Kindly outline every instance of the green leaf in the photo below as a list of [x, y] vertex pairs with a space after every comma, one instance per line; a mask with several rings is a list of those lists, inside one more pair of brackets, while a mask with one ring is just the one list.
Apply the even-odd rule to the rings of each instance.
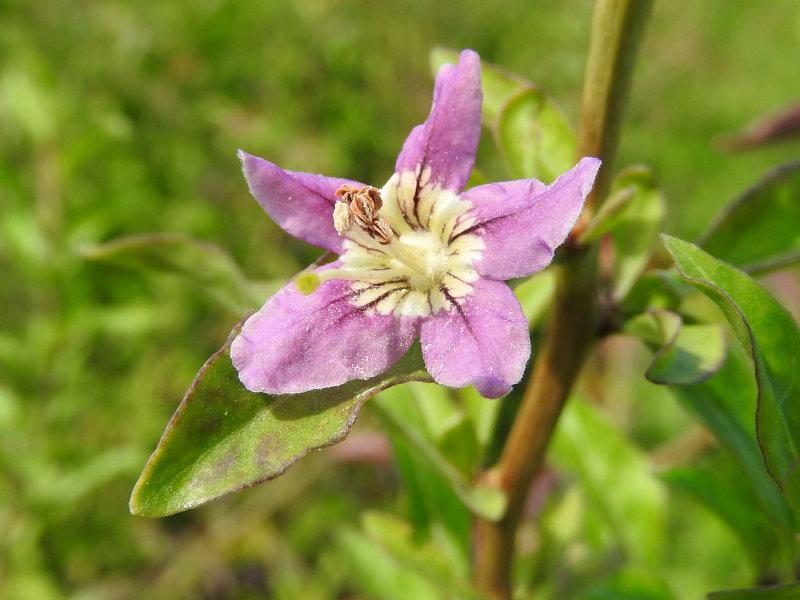
[[637, 197], [635, 187], [629, 186], [617, 190], [609, 196], [594, 216], [592, 220], [587, 227], [579, 237], [578, 242], [582, 244], [587, 244], [598, 240], [609, 232], [618, 224], [623, 221], [625, 210], [632, 201]]
[[475, 513], [489, 520], [498, 520], [505, 512], [507, 500], [505, 494], [495, 487], [483, 485], [474, 485], [466, 479], [464, 475], [435, 448], [422, 434], [402, 420], [392, 411], [387, 409], [384, 403], [375, 403], [372, 410], [377, 413], [386, 428], [402, 436], [414, 450], [422, 456], [443, 478], [449, 482], [453, 490], [463, 503]]
[[647, 458], [593, 407], [579, 398], [571, 398], [561, 418], [553, 441], [552, 458], [559, 468], [575, 473], [590, 505], [596, 508], [628, 558], [639, 565], [656, 566], [664, 550], [666, 518], [666, 491], [663, 485], [652, 473]]
[[797, 225], [800, 221], [800, 159], [783, 165], [771, 171], [752, 187], [727, 205], [705, 234], [696, 242], [707, 252], [748, 272], [754, 273], [789, 266], [800, 262], [800, 230]]
[[[408, 502], [408, 510], [418, 538], [427, 538], [435, 531], [443, 531], [459, 549], [464, 561], [468, 562], [470, 544], [469, 530], [472, 514], [455, 492], [449, 481], [411, 444], [403, 433], [389, 426], [386, 431], [392, 446], [395, 464], [403, 482]], [[427, 416], [421, 411], [417, 396], [410, 385], [402, 385], [386, 390], [373, 400], [371, 407], [378, 405], [385, 411], [389, 411], [399, 420], [422, 435], [432, 444], [434, 434], [430, 429]], [[434, 385], [424, 386], [434, 390]]]
[[726, 455], [718, 454], [710, 461], [705, 461], [702, 466], [692, 466], [675, 468], [661, 474], [662, 479], [672, 488], [686, 494], [701, 503], [726, 522], [739, 537], [745, 550], [749, 551], [753, 564], [765, 575], [774, 564], [774, 557], [781, 548], [783, 541], [776, 536], [775, 531], [760, 509], [755, 496], [735, 464], [728, 460]]
[[514, 178], [535, 178], [550, 183], [574, 165], [576, 143], [574, 131], [566, 119], [549, 98], [539, 89], [531, 87], [514, 94], [502, 107], [495, 129], [495, 137]]
[[789, 535], [793, 527], [793, 519], [791, 511], [774, 480], [770, 477], [765, 469], [756, 440], [753, 415], [755, 411], [755, 388], [744, 353], [735, 345], [728, 353], [728, 358], [718, 372], [702, 384], [687, 386], [674, 386], [670, 388], [687, 411], [699, 419], [717, 438], [725, 449], [731, 453], [754, 494], [763, 513], [773, 524], [776, 531], [785, 537]]
[[648, 380], [656, 384], [671, 385], [689, 385], [702, 382], [718, 371], [724, 362], [726, 353], [726, 340], [721, 326], [717, 324], [682, 325], [677, 335], [670, 344], [664, 346], [657, 351], [653, 361], [645, 375]]
[[711, 256], [693, 244], [665, 235], [662, 240], [675, 261], [681, 276], [719, 305], [744, 347], [752, 356], [758, 388], [756, 419], [756, 433], [767, 470], [777, 482], [787, 497], [796, 507], [800, 507], [800, 375], [800, 330], [789, 312], [772, 297], [769, 292], [741, 271]]
[[677, 310], [684, 295], [693, 291], [674, 271], [658, 270], [653, 270], [645, 273], [639, 278], [621, 303], [622, 314], [632, 316], [653, 308], [672, 310]]
[[580, 600], [673, 600], [674, 596], [667, 585], [651, 572], [632, 569], [625, 569], [601, 583], [593, 585], [584, 593], [580, 596]]
[[800, 584], [791, 584], [768, 587], [745, 589], [720, 591], [711, 593], [708, 596], [710, 600], [798, 600], [800, 597]]
[[426, 598], [438, 600], [486, 600], [485, 596], [476, 589], [468, 579], [468, 565], [452, 561], [448, 548], [432, 537], [423, 543], [414, 538], [413, 531], [409, 524], [391, 515], [371, 511], [363, 514], [360, 531], [348, 526], [338, 532], [337, 541], [346, 562], [350, 563], [353, 572], [352, 585], [372, 598], [391, 600]]
[[[483, 124], [488, 128], [493, 128], [503, 107], [511, 97], [524, 90], [533, 87], [531, 83], [492, 64], [481, 60], [481, 82], [483, 95], [482, 114]], [[435, 75], [441, 66], [447, 63], [454, 64], [458, 62], [459, 52], [455, 50], [438, 47], [432, 50], [430, 56], [431, 71]]]
[[335, 539], [339, 551], [336, 553], [351, 567], [346, 571], [352, 574], [350, 582], [370, 597], [379, 600], [404, 600], [411, 598], [422, 600], [441, 600], [442, 596], [436, 586], [414, 570], [400, 563], [387, 551], [381, 548], [366, 536], [354, 528], [346, 528], [339, 531]]
[[249, 392], [241, 384], [229, 356], [230, 343], [238, 332], [236, 327], [225, 345], [206, 362], [197, 375], [167, 427], [135, 486], [130, 502], [130, 512], [141, 516], [160, 517], [198, 506], [222, 495], [279, 476], [292, 464], [313, 450], [334, 444], [346, 436], [365, 401], [380, 391], [403, 382], [426, 379], [418, 345], [414, 346], [400, 362], [385, 373], [368, 380], [351, 381], [341, 386], [299, 394], [274, 396]]
[[612, 182], [611, 195], [626, 193], [633, 193], [633, 198], [628, 201], [615, 219], [615, 225], [611, 232], [614, 251], [613, 282], [613, 297], [618, 300], [626, 296], [646, 267], [653, 250], [653, 246], [665, 213], [663, 195], [657, 186], [650, 170], [644, 167], [630, 167], [620, 172]]
[[437, 586], [444, 597], [475, 600], [486, 598], [468, 581], [469, 566], [453, 560], [448, 551], [435, 537], [422, 544], [415, 542], [412, 530], [407, 523], [389, 514], [371, 511], [364, 514], [362, 518], [362, 529], [371, 540], [389, 553], [401, 564], [426, 578]]
[[726, 343], [724, 333], [720, 324], [683, 325], [681, 317], [674, 312], [658, 309], [653, 309], [629, 321], [623, 331], [641, 337], [655, 352], [654, 358], [645, 375], [648, 380], [656, 384], [671, 385], [689, 385], [702, 382], [722, 367], [726, 354]]
[[236, 314], [241, 315], [260, 305], [264, 300], [281, 286], [282, 282], [260, 285], [249, 282], [229, 254], [216, 245], [178, 234], [163, 234], [159, 233], [129, 236], [98, 245], [81, 249], [80, 253], [85, 259], [116, 263], [150, 272], [159, 272], [179, 276], [191, 282], [212, 298]]

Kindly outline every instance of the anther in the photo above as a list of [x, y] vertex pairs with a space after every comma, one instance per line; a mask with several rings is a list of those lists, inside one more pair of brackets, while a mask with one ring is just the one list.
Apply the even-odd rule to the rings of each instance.
[[359, 188], [349, 185], [342, 185], [335, 193], [338, 200], [334, 208], [334, 225], [339, 235], [343, 235], [353, 222], [371, 237], [383, 245], [389, 244], [393, 236], [393, 232], [390, 225], [386, 219], [378, 214], [383, 204], [379, 189], [369, 186]]

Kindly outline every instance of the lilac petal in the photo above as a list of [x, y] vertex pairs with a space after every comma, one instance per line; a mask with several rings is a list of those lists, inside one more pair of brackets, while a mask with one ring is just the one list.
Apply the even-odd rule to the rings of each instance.
[[489, 184], [474, 187], [461, 195], [474, 206], [465, 216], [476, 219], [476, 223], [458, 234], [475, 233], [482, 237], [485, 248], [475, 267], [481, 275], [498, 280], [505, 280], [529, 275], [543, 269], [551, 262], [554, 250], [563, 243], [578, 217], [601, 163], [599, 159], [586, 157], [548, 187], [534, 179]]
[[419, 166], [421, 174], [429, 166], [431, 181], [445, 188], [459, 191], [463, 189], [471, 173], [479, 141], [482, 94], [480, 76], [480, 59], [473, 50], [465, 50], [461, 53], [458, 65], [443, 65], [437, 74], [431, 111], [425, 123], [414, 128], [406, 140], [396, 162], [396, 172], [415, 171]]
[[355, 379], [368, 379], [386, 370], [402, 357], [416, 338], [417, 324], [415, 319], [375, 314], [367, 315], [365, 310], [349, 303], [354, 295], [349, 281], [331, 280], [323, 283], [313, 294], [304, 297], [291, 282], [269, 299], [263, 307], [246, 321], [240, 334], [232, 343], [230, 356], [244, 386], [251, 391], [275, 394], [298, 393], [314, 389], [336, 386]]
[[424, 320], [421, 326], [421, 344], [426, 367], [436, 382], [458, 388], [472, 383], [484, 397], [493, 398], [505, 395], [522, 377], [530, 352], [530, 341], [527, 321], [516, 298], [510, 288], [504, 283], [482, 278], [473, 283], [473, 292], [465, 298], [448, 298], [453, 305], [453, 309], [440, 311]]
[[278, 225], [288, 233], [313, 245], [341, 254], [344, 239], [337, 234], [333, 224], [333, 206], [336, 200], [335, 193], [340, 186], [346, 184], [363, 188], [362, 184], [345, 179], [328, 177], [320, 175], [283, 170], [271, 162], [251, 155], [243, 151], [238, 152], [251, 193], [266, 212]]

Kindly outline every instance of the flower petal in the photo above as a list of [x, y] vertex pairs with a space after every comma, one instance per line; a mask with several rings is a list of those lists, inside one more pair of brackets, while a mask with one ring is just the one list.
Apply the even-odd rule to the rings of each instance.
[[336, 200], [335, 192], [343, 183], [363, 188], [362, 184], [345, 179], [328, 177], [321, 175], [283, 170], [271, 162], [239, 150], [239, 156], [242, 161], [243, 170], [252, 194], [269, 216], [286, 232], [309, 243], [338, 253], [342, 252], [343, 240], [337, 233], [333, 224], [333, 206]]
[[426, 177], [426, 170], [430, 167], [430, 182], [457, 191], [463, 189], [471, 173], [479, 141], [482, 94], [480, 76], [480, 59], [473, 50], [465, 50], [461, 53], [458, 65], [443, 65], [437, 74], [431, 111], [426, 121], [413, 129], [405, 142], [396, 162], [396, 172], [419, 170], [418, 177]]
[[[396, 317], [392, 315], [367, 314], [367, 307], [359, 308], [349, 303], [356, 292], [351, 291], [351, 281], [331, 280], [323, 283], [313, 294], [304, 297], [291, 282], [269, 299], [261, 309], [247, 320], [240, 334], [232, 344], [230, 354], [243, 385], [251, 391], [275, 394], [298, 393], [314, 389], [336, 386], [355, 379], [368, 379], [386, 370], [402, 357], [416, 338], [417, 324], [415, 319]], [[335, 263], [322, 268], [331, 268]]]
[[565, 240], [578, 217], [601, 163], [599, 159], [586, 157], [549, 186], [533, 179], [488, 184], [475, 187], [462, 194], [462, 198], [472, 203], [473, 207], [464, 217], [476, 221], [467, 227], [458, 229], [452, 240], [465, 233], [476, 233], [482, 237], [485, 247], [480, 260], [475, 263], [476, 270], [483, 276], [498, 280], [505, 280], [529, 275], [543, 269], [551, 262], [554, 250]]
[[439, 311], [421, 323], [421, 344], [426, 367], [436, 382], [453, 387], [459, 387], [471, 384], [485, 397], [493, 398], [505, 395], [522, 377], [530, 352], [530, 339], [527, 321], [515, 296], [505, 283], [485, 279], [480, 279], [473, 283], [473, 292], [465, 298], [448, 298], [452, 305], [452, 309]]

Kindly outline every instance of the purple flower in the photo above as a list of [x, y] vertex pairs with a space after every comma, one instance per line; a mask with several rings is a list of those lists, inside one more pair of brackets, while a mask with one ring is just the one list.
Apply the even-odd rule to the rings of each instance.
[[482, 185], [463, 191], [472, 170], [480, 133], [481, 93], [479, 56], [465, 49], [456, 65], [443, 65], [436, 78], [432, 109], [426, 121], [411, 131], [396, 162], [395, 173], [380, 190], [354, 181], [282, 170], [271, 162], [240, 152], [249, 189], [266, 212], [288, 233], [340, 255], [337, 261], [310, 272], [298, 289], [296, 281], [283, 288], [247, 321], [231, 348], [231, 358], [245, 387], [254, 392], [297, 393], [373, 377], [398, 362], [419, 335], [425, 365], [436, 383], [457, 387], [473, 384], [484, 397], [500, 397], [520, 380], [531, 351], [528, 324], [511, 289], [502, 281], [530, 275], [546, 267], [576, 221], [601, 162], [587, 157], [549, 186], [532, 179]]

